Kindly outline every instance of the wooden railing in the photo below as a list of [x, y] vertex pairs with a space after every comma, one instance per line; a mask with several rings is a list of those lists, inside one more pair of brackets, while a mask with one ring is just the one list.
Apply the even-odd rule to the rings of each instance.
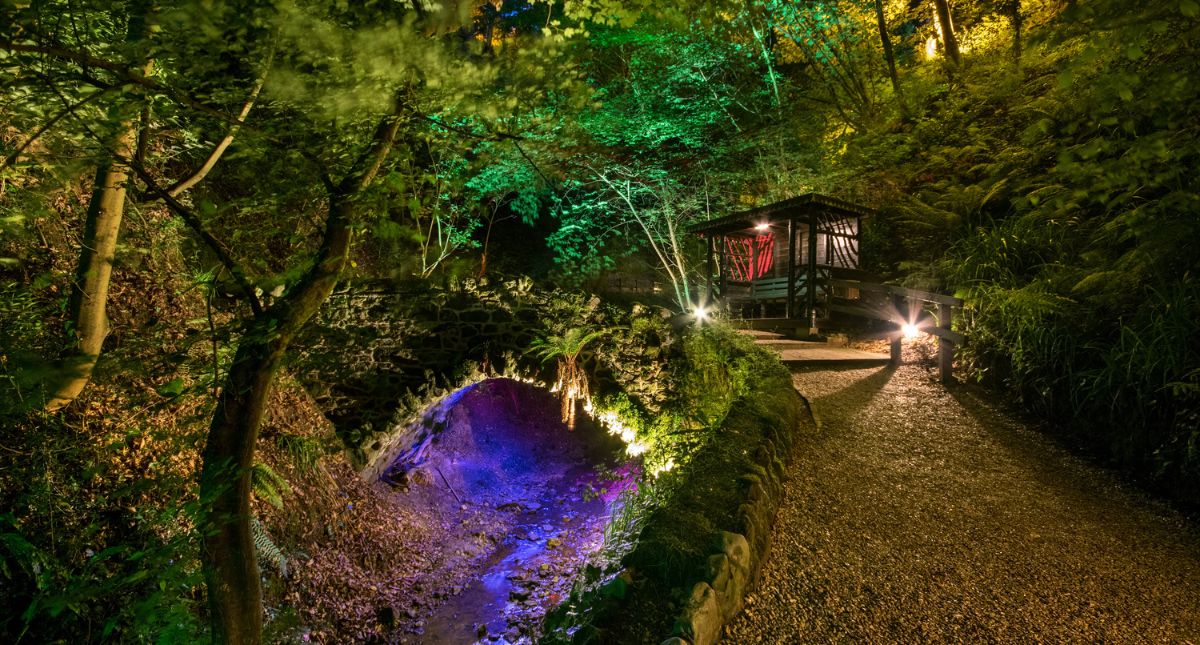
[[618, 275], [607, 276], [596, 285], [597, 290], [608, 293], [621, 293], [643, 295], [654, 295], [662, 293], [664, 284], [655, 280]]
[[[966, 341], [963, 335], [951, 329], [955, 309], [961, 310], [963, 303], [961, 299], [941, 294], [896, 286], [857, 281], [831, 279], [826, 282], [833, 288], [856, 289], [865, 296], [852, 304], [831, 299], [826, 306], [830, 311], [891, 322], [898, 327], [890, 336], [892, 363], [899, 364], [904, 324], [913, 324], [920, 331], [937, 337], [939, 349], [938, 356], [939, 376], [944, 383], [951, 380], [954, 347]], [[924, 315], [927, 308], [933, 309], [934, 315], [931, 319]]]

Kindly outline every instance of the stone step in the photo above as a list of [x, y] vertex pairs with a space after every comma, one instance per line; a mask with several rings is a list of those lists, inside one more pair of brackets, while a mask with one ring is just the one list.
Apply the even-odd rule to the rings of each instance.
[[811, 347], [787, 349], [778, 352], [783, 363], [790, 367], [866, 367], [887, 365], [890, 361], [889, 355], [872, 353], [838, 345], [820, 344], [814, 344], [818, 346]]
[[782, 334], [765, 330], [749, 329], [739, 329], [737, 333], [754, 338], [757, 341], [783, 339], [786, 337]]
[[796, 349], [815, 348], [832, 346], [823, 341], [805, 341], [785, 339], [756, 339], [754, 344], [779, 351]]
[[790, 367], [868, 367], [889, 364], [889, 356], [846, 347], [844, 336], [838, 343], [792, 340], [781, 334], [764, 330], [740, 329], [739, 333], [746, 335], [754, 339], [755, 344], [772, 350], [779, 355], [782, 362]]

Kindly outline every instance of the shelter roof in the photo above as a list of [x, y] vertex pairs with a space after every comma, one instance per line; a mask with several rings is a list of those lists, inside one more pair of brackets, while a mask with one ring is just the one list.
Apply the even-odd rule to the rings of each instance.
[[807, 221], [813, 216], [825, 216], [840, 219], [873, 215], [874, 211], [866, 207], [818, 193], [809, 193], [793, 198], [706, 221], [689, 227], [688, 232], [695, 234], [706, 233], [719, 234], [751, 229], [760, 224], [797, 220]]

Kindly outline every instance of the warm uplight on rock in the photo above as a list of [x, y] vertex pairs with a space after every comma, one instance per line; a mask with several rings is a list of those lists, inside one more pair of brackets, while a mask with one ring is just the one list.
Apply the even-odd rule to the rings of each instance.
[[919, 329], [916, 325], [912, 324], [903, 324], [901, 329], [902, 329], [903, 336], [907, 339], [911, 339], [917, 337], [920, 333]]

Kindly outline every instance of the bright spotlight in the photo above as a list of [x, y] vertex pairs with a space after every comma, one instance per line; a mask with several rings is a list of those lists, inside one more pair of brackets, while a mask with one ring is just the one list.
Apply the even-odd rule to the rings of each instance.
[[918, 336], [920, 332], [919, 328], [913, 324], [907, 323], [903, 324], [901, 328], [903, 336], [908, 339], [914, 338]]
[[697, 322], [702, 322], [707, 319], [709, 315], [707, 311], [704, 307], [700, 306], [695, 308], [693, 312]]
[[769, 222], [761, 222], [754, 227], [758, 231], [764, 231], [769, 230], [770, 226]]

